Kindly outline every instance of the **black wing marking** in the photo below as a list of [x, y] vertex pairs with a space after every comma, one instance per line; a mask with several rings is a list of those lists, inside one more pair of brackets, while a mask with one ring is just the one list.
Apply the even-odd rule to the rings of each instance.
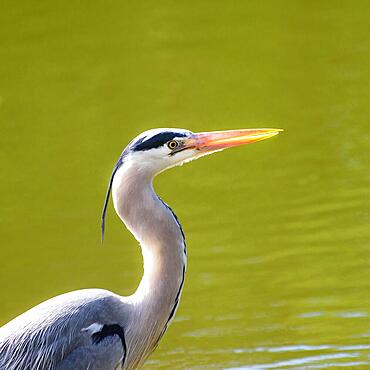
[[93, 334], [92, 336], [93, 344], [98, 344], [105, 338], [110, 336], [117, 335], [120, 337], [122, 344], [124, 352], [123, 362], [122, 363], [124, 364], [127, 352], [127, 348], [125, 339], [124, 330], [121, 325], [115, 324], [111, 324], [113, 325], [104, 325], [100, 331]]

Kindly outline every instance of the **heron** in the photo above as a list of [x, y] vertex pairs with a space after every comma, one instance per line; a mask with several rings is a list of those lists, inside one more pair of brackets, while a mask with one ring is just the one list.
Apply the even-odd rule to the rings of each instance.
[[49, 299], [23, 313], [0, 328], [0, 370], [111, 370], [140, 368], [161, 339], [174, 317], [178, 307], [185, 279], [187, 256], [185, 237], [180, 222], [170, 207], [155, 193], [152, 183], [155, 176], [167, 169], [224, 149], [267, 139], [280, 133], [282, 129], [247, 129], [194, 133], [186, 129], [165, 128], [146, 131], [130, 142], [119, 157], [110, 177], [102, 214], [102, 236], [104, 240], [105, 216], [111, 192], [115, 211], [139, 243], [143, 258], [143, 276], [136, 291], [127, 298], [103, 289], [86, 289], [69, 292]]

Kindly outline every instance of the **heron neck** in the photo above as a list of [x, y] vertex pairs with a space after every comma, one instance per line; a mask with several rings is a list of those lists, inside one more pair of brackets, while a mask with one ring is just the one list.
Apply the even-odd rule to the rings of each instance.
[[173, 213], [165, 203], [161, 201], [154, 191], [152, 184], [153, 177], [124, 165], [117, 172], [114, 179], [112, 192], [115, 209], [121, 219], [141, 245], [144, 265], [144, 274], [138, 288], [134, 294], [128, 298], [135, 308], [133, 314], [139, 322], [138, 327], [144, 330], [150, 330], [157, 334], [152, 336], [159, 339], [165, 330], [169, 322], [173, 318], [180, 296], [185, 274], [186, 262], [185, 242], [181, 227]]

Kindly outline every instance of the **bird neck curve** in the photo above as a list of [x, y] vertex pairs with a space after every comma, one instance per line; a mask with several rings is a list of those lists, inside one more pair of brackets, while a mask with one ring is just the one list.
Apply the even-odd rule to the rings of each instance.
[[136, 343], [135, 346], [144, 346], [148, 347], [149, 354], [165, 331], [170, 322], [173, 318], [179, 302], [184, 281], [186, 266], [186, 248], [184, 236], [178, 220], [170, 208], [155, 193], [152, 183], [153, 177], [129, 165], [123, 165], [116, 173], [113, 183], [112, 193], [115, 210], [123, 222], [140, 244], [143, 256], [144, 272], [141, 282], [134, 294], [125, 299], [132, 304], [132, 321], [134, 325], [129, 330], [135, 331], [139, 330], [150, 331], [155, 335], [147, 335], [153, 343]]

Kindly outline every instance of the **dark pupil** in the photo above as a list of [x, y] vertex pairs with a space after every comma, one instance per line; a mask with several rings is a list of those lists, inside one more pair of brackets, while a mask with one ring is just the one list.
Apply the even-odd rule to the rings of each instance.
[[174, 141], [172, 141], [169, 143], [169, 147], [172, 149], [176, 147], [177, 145], [178, 144]]

